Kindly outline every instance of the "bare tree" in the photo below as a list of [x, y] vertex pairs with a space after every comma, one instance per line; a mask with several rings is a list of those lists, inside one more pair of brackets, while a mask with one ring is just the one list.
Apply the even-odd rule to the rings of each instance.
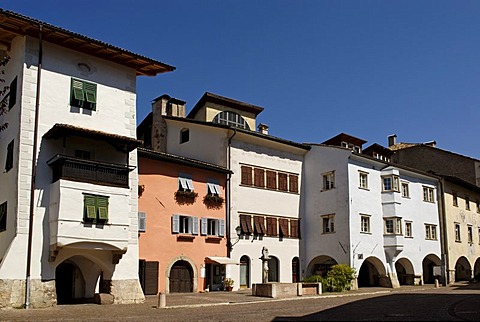
[[[0, 108], [0, 116], [4, 115], [8, 112], [9, 102], [8, 98], [9, 92], [9, 86], [5, 84], [5, 78], [4, 80], [5, 71], [5, 67], [10, 60], [10, 56], [5, 52], [0, 52]], [[8, 126], [8, 122], [0, 123], [0, 132], [4, 131]], [[8, 96], [7, 94], [8, 91]]]

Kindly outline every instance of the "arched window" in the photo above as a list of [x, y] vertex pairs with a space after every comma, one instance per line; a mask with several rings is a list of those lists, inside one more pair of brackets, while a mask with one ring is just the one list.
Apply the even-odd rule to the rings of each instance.
[[215, 123], [233, 126], [244, 129], [250, 130], [250, 129], [247, 123], [244, 118], [240, 115], [234, 112], [230, 111], [225, 111], [218, 113], [214, 118], [212, 122]]

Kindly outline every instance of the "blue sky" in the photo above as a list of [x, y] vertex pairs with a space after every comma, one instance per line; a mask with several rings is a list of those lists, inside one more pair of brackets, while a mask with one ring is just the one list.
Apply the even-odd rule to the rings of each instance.
[[174, 72], [152, 77], [138, 77], [137, 117], [139, 122], [151, 111], [151, 100], [163, 94], [185, 100], [188, 112], [206, 91], [264, 107], [258, 121], [269, 125], [271, 135], [299, 142], [322, 142], [342, 132], [367, 140], [365, 147], [373, 143], [387, 145], [387, 135], [396, 134], [401, 142], [422, 142], [437, 140], [437, 147], [480, 159], [480, 62], [480, 1], [437, 0], [393, 1], [329, 1], [296, 1], [163, 0], [54, 1], [0, 0], [0, 7], [100, 40], [175, 66]]

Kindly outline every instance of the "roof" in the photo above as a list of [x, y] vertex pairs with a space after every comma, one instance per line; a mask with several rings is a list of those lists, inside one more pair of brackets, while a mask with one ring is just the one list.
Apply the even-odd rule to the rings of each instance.
[[429, 143], [407, 143], [401, 142], [401, 143], [390, 146], [389, 149], [394, 151], [407, 149], [416, 148], [427, 148], [432, 149], [446, 153], [458, 156], [476, 161], [480, 161], [479, 159], [477, 159], [454, 152], [438, 148], [439, 147], [433, 146]]
[[444, 178], [445, 180], [455, 184], [466, 188], [470, 190], [475, 192], [480, 193], [480, 187], [469, 182], [463, 180], [459, 178], [454, 176], [438, 174], [440, 176]]
[[371, 154], [374, 152], [376, 152], [380, 154], [388, 157], [394, 154], [394, 151], [391, 150], [379, 144], [375, 143], [368, 147], [364, 149], [363, 148], [363, 153], [366, 154]]
[[228, 173], [233, 173], [232, 171], [224, 167], [220, 166], [210, 163], [184, 157], [166, 153], [164, 152], [159, 152], [148, 149], [142, 148], [138, 148], [137, 152], [139, 156], [153, 159], [163, 161], [170, 162], [203, 169], [227, 174]]
[[322, 144], [331, 145], [340, 145], [342, 141], [344, 141], [348, 143], [351, 143], [358, 146], [361, 146], [368, 141], [364, 140], [350, 135], [345, 133], [340, 133], [334, 137], [329, 139], [328, 140], [323, 142]]
[[140, 140], [139, 140], [125, 136], [118, 135], [105, 132], [78, 127], [72, 125], [62, 124], [57, 123], [49, 130], [42, 136], [46, 139], [57, 139], [62, 137], [71, 136], [79, 136], [85, 138], [96, 140], [100, 140], [108, 143], [113, 146], [118, 150], [122, 151], [129, 152], [142, 145], [144, 143]]
[[229, 107], [235, 109], [243, 111], [252, 113], [257, 115], [265, 109], [262, 107], [246, 103], [229, 98], [215, 94], [206, 92], [204, 94], [189, 113], [186, 118], [193, 118], [200, 109], [204, 106], [206, 102], [210, 102]]
[[166, 64], [106, 43], [67, 30], [11, 11], [0, 9], [0, 43], [9, 46], [13, 38], [19, 35], [39, 38], [39, 26], [42, 26], [42, 39], [48, 42], [80, 52], [107, 60], [116, 63], [135, 69], [138, 75], [154, 76], [158, 74], [175, 70], [175, 67]]
[[[248, 135], [287, 145], [306, 150], [310, 150], [311, 147], [307, 144], [300, 143], [292, 141], [261, 133], [253, 131], [242, 129], [235, 127], [227, 125], [197, 120], [186, 118], [170, 116], [163, 116], [164, 119], [169, 120], [178, 121], [196, 124], [207, 126], [220, 128], [227, 129], [242, 133]], [[145, 126], [142, 121], [141, 125]]]

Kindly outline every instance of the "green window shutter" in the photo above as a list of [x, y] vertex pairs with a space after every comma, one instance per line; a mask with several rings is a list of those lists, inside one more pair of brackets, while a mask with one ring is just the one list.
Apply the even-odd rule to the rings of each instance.
[[96, 196], [86, 195], [84, 197], [84, 204], [85, 214], [85, 218], [91, 220], [95, 220], [96, 218]]
[[97, 204], [99, 219], [102, 220], [108, 220], [108, 197], [105, 197], [97, 196]]
[[72, 79], [72, 98], [73, 98], [79, 101], [84, 101], [84, 83], [81, 81], [74, 79]]
[[96, 84], [88, 83], [84, 83], [84, 88], [86, 100], [88, 102], [94, 104], [96, 103], [96, 91], [97, 87]]

